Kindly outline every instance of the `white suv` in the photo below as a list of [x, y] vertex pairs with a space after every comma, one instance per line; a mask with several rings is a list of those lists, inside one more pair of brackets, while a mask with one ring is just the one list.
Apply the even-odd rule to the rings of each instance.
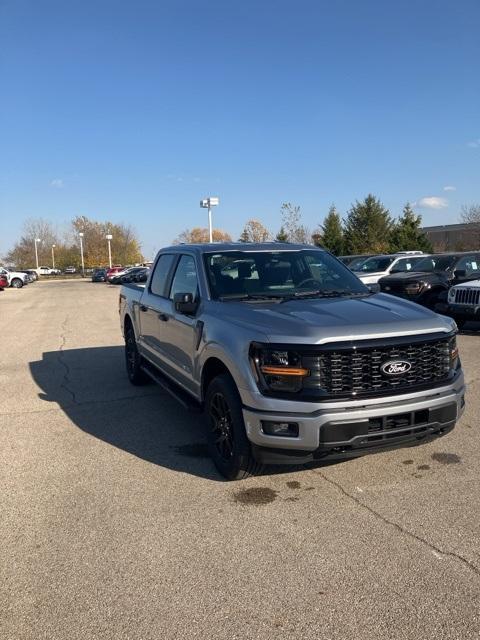
[[361, 280], [365, 284], [375, 284], [383, 277], [395, 273], [413, 271], [416, 263], [425, 258], [427, 254], [412, 251], [394, 254], [380, 255], [374, 256], [364, 261], [355, 273]]
[[27, 284], [28, 282], [26, 273], [13, 271], [4, 267], [0, 267], [0, 274], [6, 276], [8, 281], [9, 286], [15, 288], [20, 288]]
[[34, 270], [39, 274], [37, 275], [56, 275], [57, 271], [58, 270], [45, 266], [41, 266]]

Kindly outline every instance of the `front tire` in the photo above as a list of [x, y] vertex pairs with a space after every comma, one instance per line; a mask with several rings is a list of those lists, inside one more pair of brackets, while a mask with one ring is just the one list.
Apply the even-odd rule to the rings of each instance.
[[231, 377], [225, 373], [213, 379], [208, 388], [205, 403], [205, 407], [207, 422], [207, 439], [209, 451], [213, 461], [219, 472], [228, 480], [240, 480], [259, 473], [263, 466], [255, 461], [245, 428], [240, 397], [235, 384]]
[[14, 278], [12, 281], [10, 286], [14, 288], [22, 288], [24, 285], [23, 281], [19, 278]]
[[130, 323], [126, 328], [125, 333], [125, 358], [127, 374], [130, 382], [136, 386], [147, 384], [150, 380], [143, 370], [141, 368], [142, 359], [138, 349], [133, 328]]

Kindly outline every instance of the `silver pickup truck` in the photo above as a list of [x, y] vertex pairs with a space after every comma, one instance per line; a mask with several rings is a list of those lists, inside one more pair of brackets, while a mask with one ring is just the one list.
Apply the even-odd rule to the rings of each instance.
[[206, 413], [208, 448], [218, 469], [227, 479], [240, 479], [259, 471], [264, 464], [299, 464], [317, 460], [356, 456], [391, 448], [419, 444], [449, 432], [463, 411], [465, 386], [456, 344], [456, 322], [403, 299], [376, 292], [377, 285], [366, 286], [334, 256], [316, 247], [278, 243], [177, 245], [159, 251], [146, 285], [124, 285], [120, 294], [120, 318], [125, 344], [127, 374], [134, 385], [153, 379], [190, 409]]

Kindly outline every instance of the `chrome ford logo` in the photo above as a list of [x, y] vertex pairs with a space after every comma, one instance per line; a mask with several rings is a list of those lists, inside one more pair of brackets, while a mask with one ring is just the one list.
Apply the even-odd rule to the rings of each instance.
[[413, 365], [410, 362], [401, 360], [396, 361], [388, 361], [382, 365], [381, 370], [384, 374], [389, 375], [401, 375], [406, 373], [410, 371]]

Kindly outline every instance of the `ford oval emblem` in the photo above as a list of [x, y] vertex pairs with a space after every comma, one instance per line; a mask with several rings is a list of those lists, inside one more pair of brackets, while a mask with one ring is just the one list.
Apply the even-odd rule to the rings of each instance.
[[385, 363], [381, 366], [381, 370], [384, 374], [389, 375], [401, 375], [405, 374], [411, 370], [412, 366], [411, 362], [400, 360], [393, 360]]

